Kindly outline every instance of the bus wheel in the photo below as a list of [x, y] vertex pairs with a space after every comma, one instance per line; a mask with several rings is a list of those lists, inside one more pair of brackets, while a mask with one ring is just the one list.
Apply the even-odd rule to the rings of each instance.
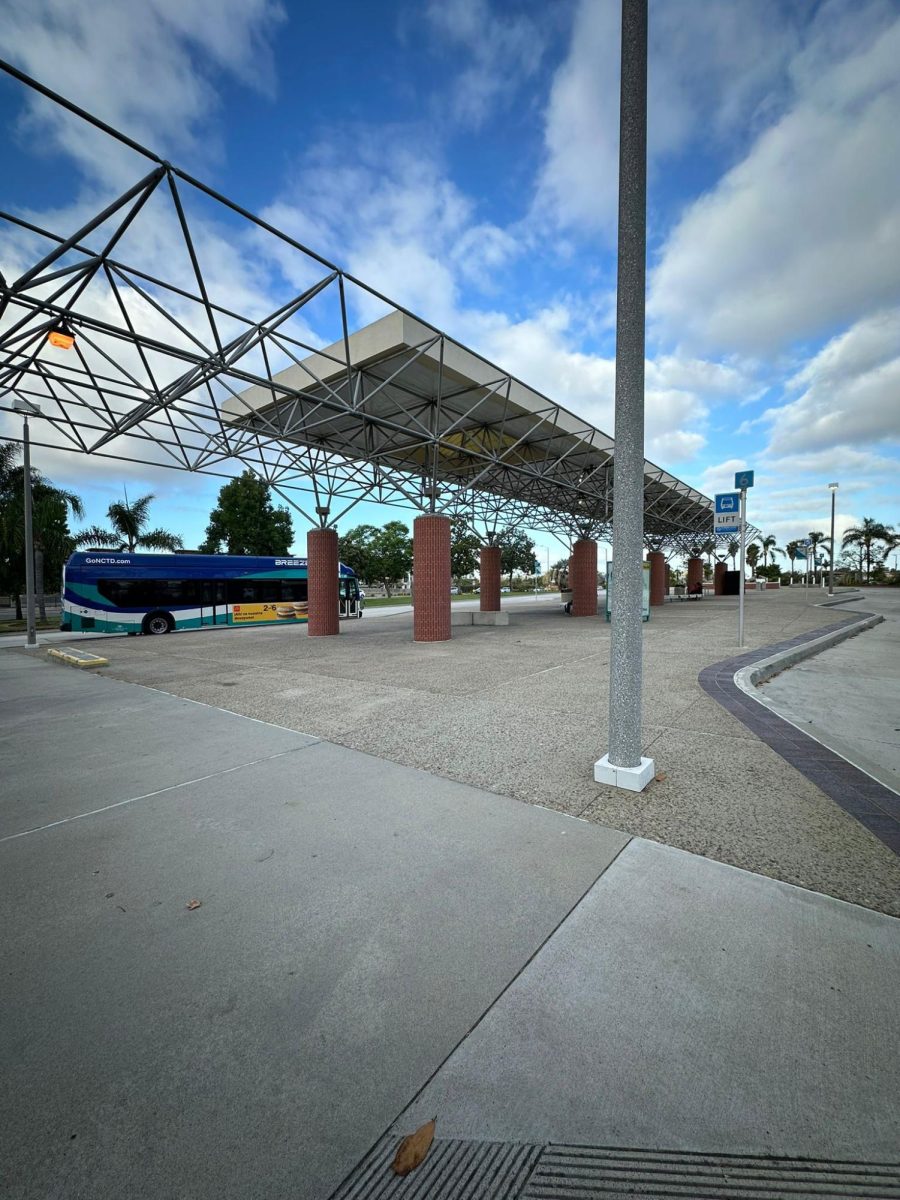
[[157, 635], [165, 634], [171, 632], [174, 627], [174, 620], [170, 614], [161, 612], [157, 612], [147, 615], [143, 622], [142, 626], [144, 634]]

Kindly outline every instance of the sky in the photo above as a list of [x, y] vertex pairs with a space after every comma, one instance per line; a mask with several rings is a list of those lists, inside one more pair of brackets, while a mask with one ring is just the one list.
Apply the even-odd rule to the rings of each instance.
[[[318, 4], [282, 0], [98, 0], [76, 7], [58, 0], [4, 0], [0, 56], [127, 133], [613, 436], [614, 394], [619, 0], [407, 0]], [[730, 489], [736, 469], [756, 470], [747, 517], [780, 545], [829, 525], [831, 481], [837, 481], [837, 534], [868, 516], [900, 527], [900, 5], [894, 0], [650, 0], [646, 457], [707, 494]], [[65, 231], [146, 172], [147, 166], [0, 76], [0, 207]], [[88, 524], [102, 523], [107, 505], [124, 494], [157, 493], [152, 520], [198, 545], [222, 480], [50, 452], [35, 465], [85, 498]], [[250, 244], [232, 244], [212, 223], [201, 238], [216, 279], [250, 307], [265, 300], [270, 274]], [[414, 516], [360, 504], [339, 526]], [[0, 268], [10, 272], [16, 249], [0, 240]], [[563, 551], [547, 534], [535, 538], [553, 560]], [[306, 522], [297, 518], [295, 551], [304, 550]]]

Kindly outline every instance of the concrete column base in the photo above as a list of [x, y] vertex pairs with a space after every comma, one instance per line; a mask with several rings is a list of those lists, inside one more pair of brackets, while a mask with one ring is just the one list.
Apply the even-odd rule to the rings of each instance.
[[509, 613], [504, 611], [496, 611], [460, 610], [451, 608], [451, 626], [466, 626], [479, 625], [500, 626], [509, 624]]
[[647, 786], [655, 774], [654, 760], [642, 757], [638, 767], [630, 768], [618, 767], [611, 764], [607, 754], [594, 764], [594, 778], [596, 782], [635, 792], [641, 792]]
[[481, 625], [504, 626], [509, 624], [509, 612], [505, 611], [475, 611], [471, 613], [473, 625]]

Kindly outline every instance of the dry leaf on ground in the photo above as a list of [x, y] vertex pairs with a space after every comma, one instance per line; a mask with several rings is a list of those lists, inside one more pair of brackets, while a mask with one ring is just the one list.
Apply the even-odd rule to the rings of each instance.
[[655, 774], [654, 778], [656, 782], [664, 782], [666, 779], [666, 774], [660, 771]]
[[421, 1164], [427, 1155], [433, 1140], [436, 1123], [436, 1118], [424, 1124], [413, 1133], [404, 1138], [399, 1146], [392, 1165], [396, 1175], [405, 1176]]
[[186, 908], [189, 910], [194, 910], [200, 907], [202, 902], [198, 899], [192, 899], [187, 903]]

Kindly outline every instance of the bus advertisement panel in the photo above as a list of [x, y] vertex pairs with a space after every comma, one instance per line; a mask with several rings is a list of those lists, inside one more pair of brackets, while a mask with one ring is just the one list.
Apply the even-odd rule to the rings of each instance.
[[[103, 551], [73, 553], [64, 568], [61, 625], [62, 630], [162, 634], [174, 630], [216, 625], [302, 624], [308, 620], [307, 563], [306, 558], [178, 554], [143, 554]], [[341, 617], [361, 617], [363, 605], [356, 576], [349, 567], [339, 564], [339, 604]]]

